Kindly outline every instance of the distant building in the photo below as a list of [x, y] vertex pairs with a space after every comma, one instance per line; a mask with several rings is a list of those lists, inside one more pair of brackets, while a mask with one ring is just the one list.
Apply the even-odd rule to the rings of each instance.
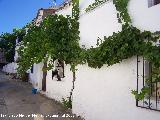
[[54, 7], [49, 7], [51, 8], [45, 9], [42, 8], [38, 10], [36, 18], [33, 20], [36, 25], [39, 26], [43, 19], [49, 15], [51, 15], [55, 13], [58, 8]]

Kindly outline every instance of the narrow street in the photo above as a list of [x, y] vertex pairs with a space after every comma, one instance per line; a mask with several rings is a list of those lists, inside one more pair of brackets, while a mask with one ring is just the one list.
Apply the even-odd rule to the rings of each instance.
[[[31, 84], [26, 82], [22, 82], [19, 80], [15, 80], [11, 79], [11, 77], [2, 72], [0, 72], [0, 120], [80, 120], [80, 118], [75, 118], [71, 113], [70, 115], [70, 111], [65, 109], [62, 105], [55, 101], [51, 99], [49, 99], [45, 97], [40, 94], [32, 94], [32, 88]], [[44, 117], [43, 119], [42, 117], [38, 118], [37, 116], [40, 116], [43, 115]]]

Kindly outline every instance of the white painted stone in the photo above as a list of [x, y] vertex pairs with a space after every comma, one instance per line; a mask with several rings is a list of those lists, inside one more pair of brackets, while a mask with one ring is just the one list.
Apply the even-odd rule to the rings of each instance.
[[[107, 64], [100, 69], [96, 69], [90, 68], [86, 65], [79, 65], [76, 73], [76, 77], [75, 88], [73, 96], [73, 113], [80, 115], [87, 120], [159, 120], [160, 116], [159, 112], [157, 112], [136, 107], [136, 102], [134, 97], [131, 93], [131, 89], [136, 89], [136, 56], [131, 58], [122, 62], [122, 63], [107, 67]], [[117, 32], [121, 30], [121, 25], [117, 21], [116, 15], [117, 11], [116, 11], [115, 7], [111, 1], [103, 5], [88, 13], [84, 14], [84, 9], [95, 0], [82, 0], [80, 6], [81, 10], [80, 25], [80, 38], [81, 36], [80, 44], [85, 45], [88, 49], [92, 46], [96, 47], [97, 39], [99, 37], [103, 39], [103, 36], [109, 36], [113, 34], [113, 32]], [[132, 19], [133, 25], [137, 27], [142, 30], [149, 30], [153, 32], [160, 31], [160, 13], [159, 15], [160, 8], [160, 4], [152, 7], [148, 8], [147, 0], [130, 0], [128, 9]], [[52, 70], [48, 71], [47, 76], [47, 88], [45, 93], [48, 97], [56, 99], [56, 100], [61, 102], [62, 98], [67, 98], [72, 88], [72, 83], [73, 75], [70, 70], [70, 66], [66, 64], [64, 74], [65, 72], [65, 77], [60, 82], [53, 79], [52, 81]], [[38, 82], [39, 86], [41, 86], [42, 80], [42, 73], [41, 71], [42, 65], [41, 63], [38, 65], [36, 65], [34, 74], [30, 76], [31, 81]], [[71, 15], [71, 7], [58, 12], [58, 14]], [[41, 87], [38, 88], [41, 90]]]
[[33, 86], [35, 88], [39, 91], [40, 90], [42, 90], [42, 83], [43, 73], [42, 69], [43, 67], [43, 63], [38, 63], [40, 64], [34, 64], [33, 68], [33, 72], [32, 74], [29, 70], [30, 75], [29, 73], [29, 79]]

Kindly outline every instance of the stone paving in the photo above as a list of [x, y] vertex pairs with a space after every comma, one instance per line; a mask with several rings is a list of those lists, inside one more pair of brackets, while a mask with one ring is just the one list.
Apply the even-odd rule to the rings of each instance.
[[[32, 88], [31, 84], [26, 82], [22, 82], [19, 80], [14, 80], [10, 78], [10, 76], [2, 72], [0, 72], [0, 120], [81, 120], [80, 118], [76, 118], [75, 115], [71, 114], [71, 112], [63, 107], [61, 104], [51, 99], [47, 98], [40, 94], [32, 94], [31, 90]], [[42, 116], [42, 115], [46, 117], [39, 117], [37, 116]], [[61, 116], [65, 116], [66, 114], [66, 118]], [[2, 116], [5, 115], [6, 115], [6, 117]], [[18, 117], [15, 116], [19, 115], [18, 116]], [[24, 116], [24, 117], [21, 116], [25, 115]]]

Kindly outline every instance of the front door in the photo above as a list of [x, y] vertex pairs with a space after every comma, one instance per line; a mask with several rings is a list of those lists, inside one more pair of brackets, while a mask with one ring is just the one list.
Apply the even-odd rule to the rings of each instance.
[[43, 69], [43, 73], [42, 86], [42, 90], [45, 91], [46, 91], [46, 80], [47, 72], [45, 68], [47, 68], [47, 63], [44, 63]]

